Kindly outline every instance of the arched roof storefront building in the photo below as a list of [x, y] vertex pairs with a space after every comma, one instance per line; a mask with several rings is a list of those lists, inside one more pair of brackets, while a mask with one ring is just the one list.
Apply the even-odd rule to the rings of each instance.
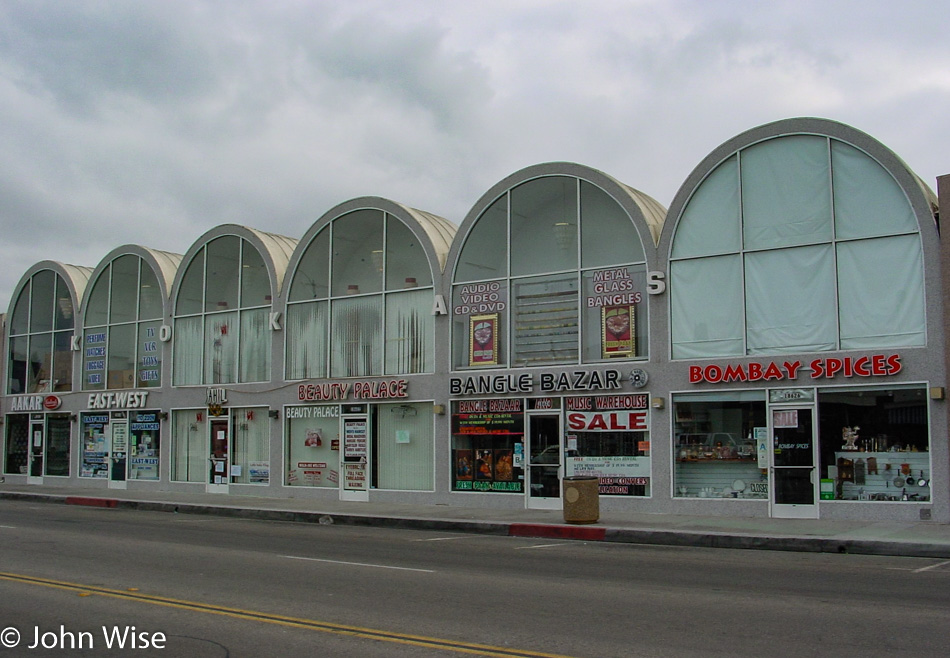
[[433, 312], [436, 290], [440, 288], [444, 259], [456, 227], [440, 217], [376, 197], [362, 197], [340, 204], [323, 215], [306, 233], [291, 262], [286, 301], [285, 380], [296, 383], [296, 403], [286, 407], [283, 484], [296, 490], [314, 490], [352, 500], [368, 500], [371, 489], [399, 497], [406, 492], [433, 492], [436, 487], [436, 423], [433, 404], [438, 390], [436, 374], [443, 349], [437, 336], [437, 319]]
[[941, 399], [945, 379], [940, 254], [935, 196], [891, 151], [869, 136], [842, 124], [818, 118], [779, 121], [745, 132], [716, 149], [695, 169], [675, 197], [658, 250], [668, 258], [669, 303], [662, 318], [672, 361], [663, 382], [671, 392], [672, 482], [673, 502], [688, 510], [704, 509], [695, 496], [719, 496], [723, 490], [744, 499], [750, 513], [761, 512], [766, 500], [771, 516], [822, 517], [875, 514], [918, 519], [919, 509], [893, 502], [928, 502], [927, 514], [946, 516], [947, 496], [921, 483], [942, 480], [947, 463], [945, 402]]
[[950, 523], [950, 463], [946, 411], [944, 288], [935, 196], [900, 159], [873, 138], [839, 122], [806, 118], [780, 121], [748, 130], [714, 149], [687, 178], [669, 207], [597, 170], [571, 163], [536, 164], [507, 176], [484, 193], [459, 225], [377, 196], [352, 199], [329, 209], [296, 239], [233, 225], [218, 226], [201, 236], [183, 257], [132, 245], [115, 248], [93, 269], [42, 261], [28, 271], [15, 289], [6, 327], [3, 473], [9, 482], [103, 487], [518, 508], [562, 508], [565, 477], [596, 477], [601, 507], [616, 512], [821, 518], [932, 519]]
[[[530, 167], [506, 178], [486, 193], [465, 219], [447, 265], [450, 300], [451, 330], [452, 486], [461, 504], [473, 504], [478, 497], [515, 494], [508, 503], [540, 507], [559, 507], [561, 477], [597, 471], [604, 488], [628, 496], [651, 497], [649, 419], [646, 394], [629, 395], [645, 383], [613, 364], [650, 361], [651, 348], [648, 273], [657, 269], [654, 246], [666, 211], [655, 200], [595, 170], [575, 164], [554, 163]], [[623, 417], [624, 430], [601, 428], [607, 406]]]
[[125, 388], [156, 388], [163, 384], [163, 363], [158, 345], [165, 314], [165, 300], [181, 259], [180, 255], [146, 248], [136, 245], [127, 245], [110, 251], [93, 272], [81, 306], [82, 330], [81, 390], [90, 391]]

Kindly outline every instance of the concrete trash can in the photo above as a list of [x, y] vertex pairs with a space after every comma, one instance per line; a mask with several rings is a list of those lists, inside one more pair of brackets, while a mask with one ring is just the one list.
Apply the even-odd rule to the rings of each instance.
[[594, 476], [570, 476], [563, 479], [563, 513], [565, 522], [573, 524], [589, 524], [596, 523], [599, 519], [599, 478]]

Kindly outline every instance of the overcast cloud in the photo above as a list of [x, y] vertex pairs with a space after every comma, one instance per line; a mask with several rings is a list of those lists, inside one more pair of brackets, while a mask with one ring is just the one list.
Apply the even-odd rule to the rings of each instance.
[[549, 161], [573, 161], [599, 169], [667, 205], [692, 169], [717, 145], [753, 126], [792, 116], [820, 116], [853, 125], [891, 148], [934, 189], [936, 176], [950, 172], [950, 53], [945, 36], [950, 10], [945, 0], [768, 1], [704, 0], [560, 1], [556, 0], [420, 1], [82, 1], [0, 0], [0, 310], [5, 310], [17, 282], [30, 266], [45, 259], [93, 267], [113, 248], [132, 243], [183, 254], [204, 232], [221, 223], [235, 223], [299, 238], [326, 210], [355, 196], [377, 195], [440, 215], [458, 224], [488, 187], [524, 166]]

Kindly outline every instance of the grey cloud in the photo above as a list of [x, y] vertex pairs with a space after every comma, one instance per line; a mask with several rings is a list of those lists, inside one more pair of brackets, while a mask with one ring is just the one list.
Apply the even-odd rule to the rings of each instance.
[[182, 20], [184, 7], [176, 3], [82, 2], [47, 2], [30, 0], [25, 2], [5, 2], [0, 9], [0, 56], [19, 67], [22, 72], [22, 83], [38, 94], [49, 94], [69, 112], [95, 114], [118, 96], [133, 96], [153, 104], [167, 106], [208, 93], [214, 88], [216, 77], [207, 46], [191, 24]]

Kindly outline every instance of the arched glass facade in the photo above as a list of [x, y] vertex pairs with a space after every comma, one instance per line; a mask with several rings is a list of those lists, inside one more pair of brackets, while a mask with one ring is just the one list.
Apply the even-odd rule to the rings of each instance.
[[159, 345], [164, 303], [157, 276], [148, 263], [138, 255], [124, 254], [111, 261], [101, 271], [89, 292], [83, 315], [82, 364], [82, 389], [91, 391], [109, 389], [136, 388], [150, 388], [160, 386], [162, 371], [162, 351]]
[[63, 392], [72, 390], [72, 379], [73, 367], [70, 343], [75, 321], [73, 303], [69, 288], [61, 276], [52, 270], [46, 269], [35, 273], [20, 290], [8, 324], [9, 350], [7, 392], [11, 394], [50, 392]]
[[259, 251], [247, 239], [234, 235], [223, 235], [203, 244], [190, 260], [180, 282], [174, 308], [174, 339], [173, 384], [179, 385], [223, 384], [267, 381], [270, 377], [270, 346], [269, 315], [271, 304], [271, 284], [267, 268]]
[[[594, 169], [565, 162], [540, 163], [509, 175], [487, 190], [457, 226], [442, 218], [378, 197], [357, 197], [328, 210], [297, 239], [228, 224], [197, 239], [184, 257], [134, 245], [117, 246], [94, 269], [44, 261], [29, 269], [12, 296], [6, 327], [8, 356], [3, 387], [3, 475], [12, 483], [40, 484], [49, 475], [70, 486], [141, 489], [509, 508], [565, 509], [574, 478], [595, 479], [602, 506], [612, 512], [691, 514], [950, 521], [950, 469], [947, 464], [946, 321], [940, 311], [950, 282], [933, 193], [886, 147], [855, 129], [823, 119], [801, 118], [754, 127], [717, 147], [689, 174], [667, 210], [653, 199]], [[950, 175], [940, 186], [950, 200]]]
[[434, 363], [433, 277], [422, 244], [409, 227], [395, 216], [378, 209], [361, 209], [341, 215], [322, 228], [309, 243], [292, 277], [287, 308], [286, 378], [292, 380], [313, 378], [372, 376], [433, 372]]
[[804, 134], [776, 137], [739, 150], [716, 167], [697, 188], [681, 216], [672, 244], [670, 268], [671, 342], [673, 359], [922, 346], [926, 340], [922, 245], [916, 218], [906, 195], [887, 171], [866, 153], [836, 138]]
[[551, 175], [520, 183], [496, 199], [476, 220], [462, 246], [453, 277], [452, 302], [453, 330], [453, 368], [460, 369], [506, 366], [514, 367], [603, 362], [618, 358], [645, 358], [648, 352], [646, 306], [646, 259], [639, 235], [628, 213], [605, 190], [579, 177]]

